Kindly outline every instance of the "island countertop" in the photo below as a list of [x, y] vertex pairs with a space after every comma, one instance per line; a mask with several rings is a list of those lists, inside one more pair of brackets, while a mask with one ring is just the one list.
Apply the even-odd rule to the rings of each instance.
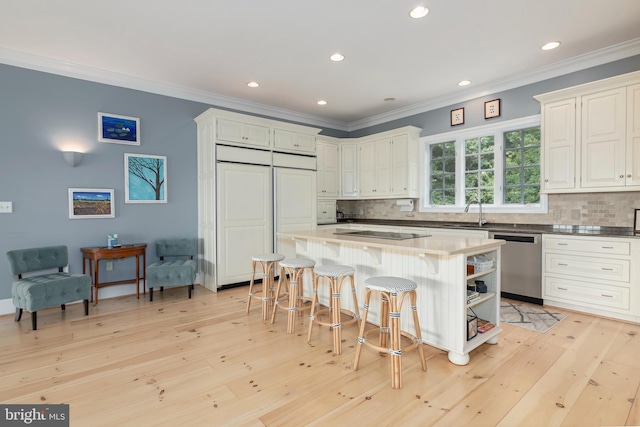
[[303, 239], [326, 242], [336, 244], [359, 244], [372, 247], [391, 249], [400, 249], [430, 255], [454, 255], [492, 249], [504, 244], [505, 240], [490, 239], [471, 237], [443, 236], [429, 236], [427, 232], [425, 237], [419, 237], [400, 240], [393, 240], [371, 237], [337, 234], [348, 230], [338, 227], [309, 230], [305, 230], [282, 232], [277, 233], [281, 237], [290, 237], [294, 239]]

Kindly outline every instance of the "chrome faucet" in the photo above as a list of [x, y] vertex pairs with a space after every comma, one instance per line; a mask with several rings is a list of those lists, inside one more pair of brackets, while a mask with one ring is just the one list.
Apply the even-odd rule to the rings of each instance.
[[469, 210], [469, 206], [472, 204], [478, 204], [479, 208], [479, 219], [478, 223], [480, 227], [485, 224], [487, 223], [487, 221], [483, 219], [482, 205], [480, 201], [476, 200], [471, 200], [467, 205], [464, 211], [466, 214]]

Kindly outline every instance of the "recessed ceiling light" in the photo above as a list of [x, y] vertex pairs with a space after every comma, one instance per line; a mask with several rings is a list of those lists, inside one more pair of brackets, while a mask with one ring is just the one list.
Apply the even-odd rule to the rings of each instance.
[[330, 59], [335, 62], [338, 62], [344, 60], [345, 56], [339, 53], [334, 53], [334, 54], [330, 56]]
[[251, 88], [256, 88], [260, 86], [259, 83], [255, 82], [256, 81], [252, 81], [247, 83], [247, 86]]
[[418, 6], [411, 10], [409, 14], [411, 18], [417, 19], [425, 17], [429, 12], [429, 8], [422, 6]]
[[472, 83], [471, 82], [470, 80], [461, 80], [463, 81], [458, 82], [458, 86], [466, 86]]
[[555, 41], [544, 44], [541, 48], [543, 50], [551, 50], [557, 48], [560, 44], [560, 42], [556, 41]]
[[317, 104], [322, 106], [327, 105], [327, 101], [325, 100], [319, 100], [318, 102], [317, 100]]

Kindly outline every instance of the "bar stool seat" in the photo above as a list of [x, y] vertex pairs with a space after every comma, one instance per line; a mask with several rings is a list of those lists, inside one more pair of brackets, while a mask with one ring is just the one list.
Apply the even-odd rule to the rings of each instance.
[[[311, 341], [312, 330], [314, 323], [325, 326], [331, 327], [333, 332], [333, 350], [336, 355], [342, 354], [342, 325], [352, 324], [360, 321], [360, 315], [357, 300], [354, 280], [355, 268], [344, 265], [323, 265], [315, 268], [314, 273], [313, 294], [308, 333], [308, 342]], [[318, 288], [319, 280], [324, 277], [328, 279], [330, 287], [329, 307], [318, 309], [319, 304], [318, 299]], [[343, 283], [346, 278], [350, 279], [354, 310], [341, 309], [341, 296], [340, 291]], [[328, 312], [330, 315], [330, 322], [320, 320], [320, 316]], [[342, 314], [352, 317], [342, 323]]]
[[[267, 320], [271, 304], [273, 300], [275, 264], [285, 258], [284, 255], [276, 253], [266, 253], [252, 256], [252, 273], [249, 287], [249, 291], [246, 312], [248, 315], [252, 298], [258, 294], [262, 296], [262, 317], [263, 321]], [[255, 278], [262, 278], [262, 289], [254, 293]], [[256, 268], [260, 264], [262, 273], [256, 276]]]
[[[359, 334], [354, 363], [354, 370], [357, 370], [363, 344], [381, 352], [388, 352], [391, 356], [391, 366], [392, 388], [397, 389], [402, 388], [402, 370], [401, 359], [402, 353], [418, 349], [423, 372], [427, 370], [416, 304], [417, 302], [416, 283], [408, 279], [390, 276], [378, 276], [365, 280], [365, 291], [364, 312]], [[366, 321], [369, 309], [369, 305], [372, 292], [380, 292], [381, 299], [380, 330], [372, 329], [365, 332]], [[400, 321], [401, 310], [404, 299], [409, 294], [415, 329], [415, 336], [401, 330]], [[374, 333], [379, 333], [379, 345], [368, 341], [366, 337]], [[401, 344], [402, 335], [411, 340], [411, 344], [403, 348]]]
[[[274, 324], [276, 313], [278, 307], [288, 310], [287, 333], [295, 333], [295, 318], [299, 311], [304, 309], [303, 305], [304, 301], [309, 301], [311, 299], [303, 296], [303, 274], [306, 269], [310, 269], [313, 276], [314, 271], [315, 261], [304, 258], [292, 258], [279, 262], [280, 268], [278, 284], [275, 293], [275, 299], [272, 311], [271, 323]], [[285, 280], [287, 282], [286, 286], [287, 290], [284, 295], [288, 297], [288, 305], [284, 306], [281, 302], [280, 297], [282, 289], [282, 285]]]

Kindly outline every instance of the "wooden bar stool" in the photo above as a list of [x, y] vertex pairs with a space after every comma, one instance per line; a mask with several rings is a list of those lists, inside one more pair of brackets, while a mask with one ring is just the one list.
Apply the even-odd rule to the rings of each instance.
[[[311, 299], [303, 297], [303, 276], [305, 269], [310, 269], [313, 276], [314, 271], [315, 261], [303, 258], [293, 258], [280, 262], [280, 268], [278, 284], [275, 293], [275, 300], [272, 312], [271, 323], [274, 324], [276, 312], [278, 307], [288, 310], [287, 333], [295, 333], [295, 320], [296, 314], [303, 309], [303, 302]], [[288, 282], [286, 295], [288, 295], [288, 306], [282, 305], [280, 299], [282, 284], [284, 280]]]
[[[277, 253], [270, 253], [252, 256], [252, 273], [250, 282], [246, 312], [248, 314], [250, 309], [251, 299], [257, 294], [262, 294], [262, 314], [263, 322], [267, 320], [271, 302], [273, 298], [274, 286], [274, 280], [275, 264], [285, 258], [285, 256]], [[254, 293], [254, 286], [256, 277], [262, 279], [262, 289]], [[256, 268], [260, 264], [262, 273], [256, 276]]]
[[[345, 325], [359, 322], [360, 317], [354, 280], [355, 268], [344, 265], [326, 265], [316, 267], [314, 271], [313, 294], [310, 317], [308, 335], [308, 342], [311, 341], [312, 328], [314, 323], [331, 327], [333, 331], [333, 350], [335, 354], [342, 354], [342, 325]], [[329, 280], [330, 289], [329, 308], [318, 309], [318, 285], [319, 281], [323, 277]], [[349, 278], [351, 283], [351, 291], [354, 307], [354, 311], [350, 311], [346, 309], [342, 309], [340, 301], [341, 296], [340, 291], [345, 278]], [[319, 320], [320, 315], [327, 312], [330, 314], [330, 321], [327, 322]], [[352, 317], [343, 323], [341, 319], [342, 314]]]
[[[420, 356], [423, 371], [427, 371], [416, 304], [417, 300], [416, 288], [417, 284], [413, 281], [403, 278], [387, 276], [382, 276], [365, 279], [365, 290], [364, 313], [360, 328], [354, 363], [354, 370], [358, 369], [359, 360], [363, 343], [378, 351], [387, 352], [391, 355], [391, 366], [392, 388], [397, 389], [402, 388], [402, 373], [401, 358], [403, 351], [407, 352], [417, 348]], [[372, 292], [379, 292], [381, 297], [380, 331], [374, 329], [364, 332]], [[415, 329], [415, 336], [402, 331], [400, 325], [401, 309], [405, 296], [409, 294]], [[367, 341], [365, 336], [379, 332], [379, 345]], [[402, 335], [408, 338], [413, 342], [403, 349], [401, 345]]]

